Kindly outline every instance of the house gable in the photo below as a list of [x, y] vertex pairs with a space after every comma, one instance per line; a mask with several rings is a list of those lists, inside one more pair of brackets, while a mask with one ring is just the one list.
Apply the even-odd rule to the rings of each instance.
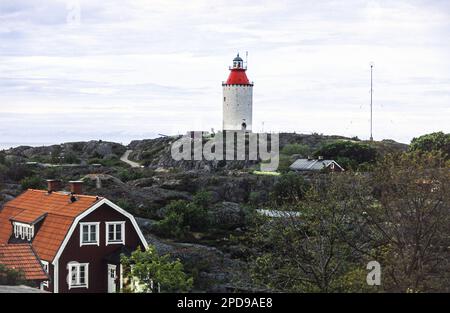
[[[68, 291], [68, 287], [67, 278], [69, 274], [68, 266], [71, 262], [75, 262], [85, 264], [89, 264], [89, 292], [100, 292], [105, 290], [106, 286], [106, 256], [114, 253], [120, 249], [126, 247], [132, 250], [139, 246], [144, 249], [148, 247], [147, 243], [134, 218], [131, 214], [125, 211], [107, 199], [103, 199], [77, 217], [73, 223], [54, 259], [53, 263], [55, 275], [54, 276], [54, 292], [64, 292]], [[98, 245], [81, 245], [80, 239], [81, 233], [81, 223], [98, 223]], [[107, 244], [107, 223], [111, 222], [124, 223], [124, 233], [125, 243], [113, 243]], [[82, 288], [70, 290], [72, 292], [82, 292], [87, 290]]]

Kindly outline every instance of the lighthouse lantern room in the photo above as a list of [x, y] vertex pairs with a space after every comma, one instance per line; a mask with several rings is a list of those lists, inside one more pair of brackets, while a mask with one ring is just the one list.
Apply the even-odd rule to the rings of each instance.
[[246, 72], [247, 68], [244, 65], [243, 59], [238, 54], [233, 60], [233, 65], [230, 69], [230, 73], [226, 82], [222, 82], [223, 90], [223, 130], [228, 131], [246, 131], [251, 132], [252, 128], [252, 94], [253, 84], [247, 79]]

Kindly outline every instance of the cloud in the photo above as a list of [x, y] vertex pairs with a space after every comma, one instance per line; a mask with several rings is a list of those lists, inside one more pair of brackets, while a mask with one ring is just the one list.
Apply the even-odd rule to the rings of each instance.
[[368, 135], [369, 63], [374, 61], [375, 139], [391, 138], [405, 142], [418, 135], [435, 130], [449, 131], [448, 121], [450, 66], [448, 56], [450, 52], [450, 5], [445, 1], [310, 1], [172, 1], [160, 0], [104, 1], [80, 0], [80, 24], [68, 25], [67, 18], [74, 1], [21, 0], [0, 3], [0, 137], [0, 142], [14, 138], [40, 142], [106, 137], [111, 136], [120, 141], [163, 133], [175, 133], [193, 129], [221, 128], [221, 81], [225, 80], [231, 59], [237, 51], [250, 51], [248, 76], [254, 81], [254, 124], [258, 131], [263, 122], [272, 129], [358, 136], [365, 139]]

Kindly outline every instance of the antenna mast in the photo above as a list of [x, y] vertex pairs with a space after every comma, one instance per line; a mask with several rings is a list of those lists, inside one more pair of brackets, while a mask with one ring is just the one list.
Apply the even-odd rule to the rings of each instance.
[[370, 141], [373, 141], [373, 77], [373, 64], [371, 64], [371, 81], [370, 98]]
[[245, 64], [246, 63], [245, 67], [247, 70], [248, 66], [248, 51], [246, 51], [246, 60]]

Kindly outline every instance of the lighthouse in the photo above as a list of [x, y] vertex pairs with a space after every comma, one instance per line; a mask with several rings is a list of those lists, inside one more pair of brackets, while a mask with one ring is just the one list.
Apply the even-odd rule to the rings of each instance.
[[251, 132], [252, 128], [252, 106], [253, 84], [247, 77], [246, 72], [247, 68], [244, 65], [243, 59], [238, 54], [233, 60], [233, 65], [229, 68], [230, 72], [227, 81], [222, 83], [223, 91], [223, 131], [246, 131]]

